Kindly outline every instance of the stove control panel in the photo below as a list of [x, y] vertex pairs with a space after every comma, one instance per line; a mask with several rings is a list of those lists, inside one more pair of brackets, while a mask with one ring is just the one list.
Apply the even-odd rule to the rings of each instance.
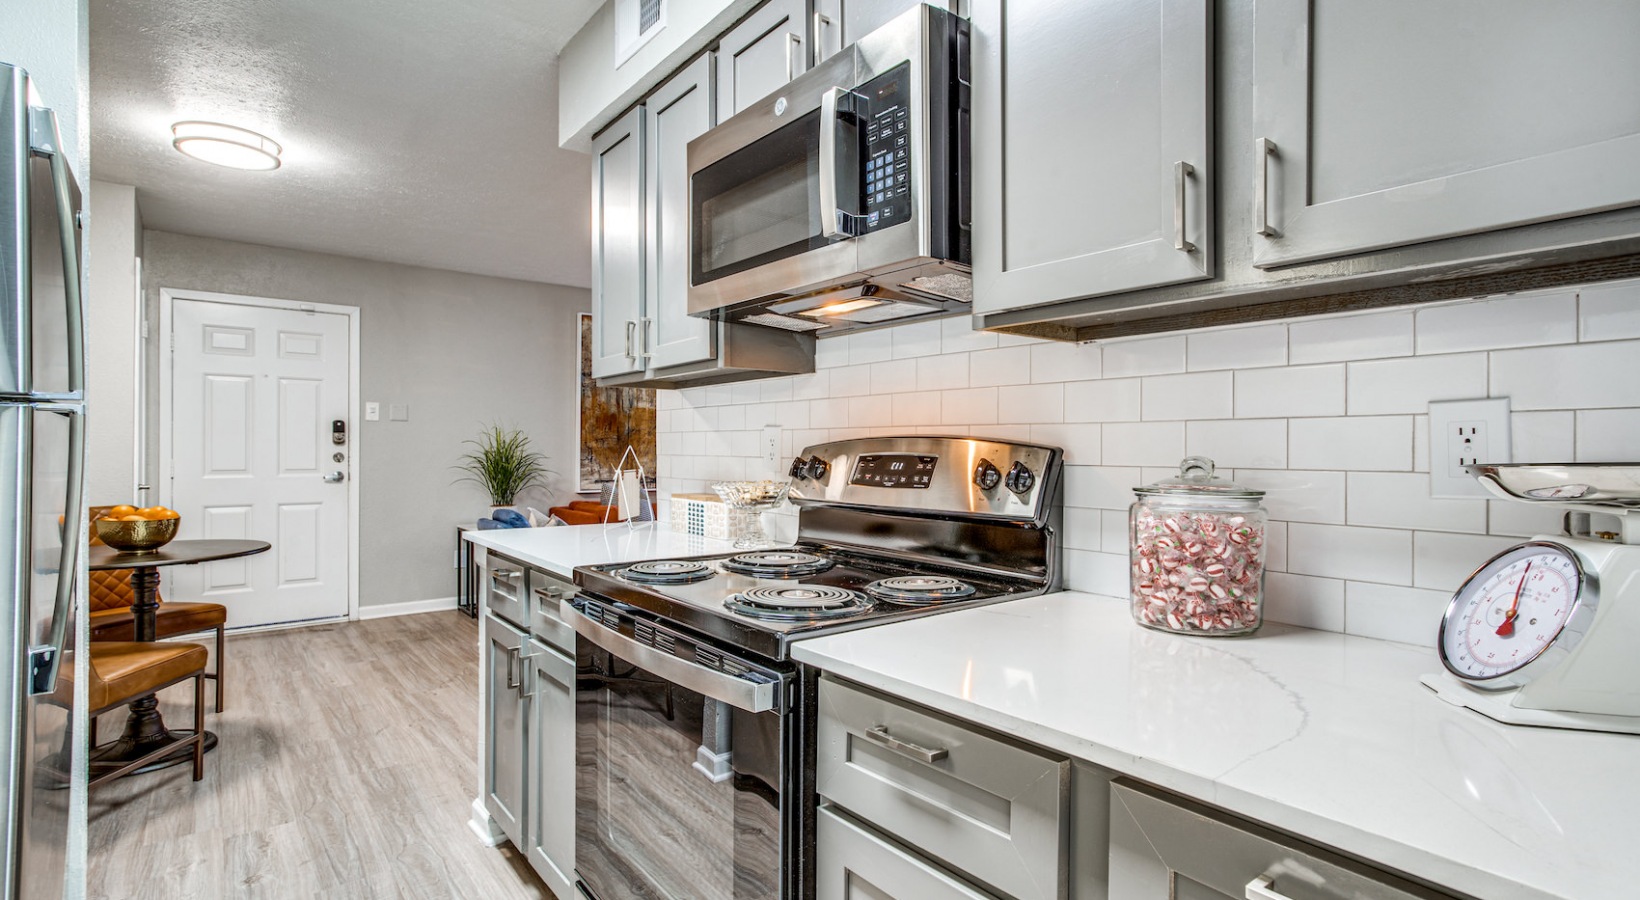
[[973, 480], [974, 484], [987, 491], [993, 490], [1002, 482], [1002, 472], [992, 463], [986, 459], [981, 459], [975, 469]]
[[792, 480], [789, 496], [797, 506], [845, 506], [922, 515], [946, 515], [961, 518], [999, 518], [1045, 524], [1059, 500], [1062, 451], [1054, 447], [970, 438], [909, 435], [857, 438], [809, 446], [791, 465]]
[[886, 453], [882, 454], [864, 454], [857, 457], [849, 484], [899, 489], [926, 489], [930, 487], [939, 461], [937, 456], [917, 454]]

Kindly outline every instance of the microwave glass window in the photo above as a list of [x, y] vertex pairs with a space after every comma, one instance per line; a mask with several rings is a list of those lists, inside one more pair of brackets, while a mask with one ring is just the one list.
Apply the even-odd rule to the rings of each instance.
[[816, 110], [698, 172], [691, 183], [694, 196], [693, 269], [694, 283], [701, 284], [827, 244], [821, 233], [818, 191], [819, 114]]

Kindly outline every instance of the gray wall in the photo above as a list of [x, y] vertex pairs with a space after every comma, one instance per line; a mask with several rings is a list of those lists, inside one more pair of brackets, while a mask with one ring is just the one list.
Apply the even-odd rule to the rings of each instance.
[[[144, 234], [144, 276], [151, 327], [149, 362], [150, 478], [158, 479], [158, 303], [161, 288], [186, 289], [360, 307], [361, 313], [361, 391], [352, 426], [360, 438], [360, 603], [366, 606], [448, 597], [454, 593], [454, 527], [488, 512], [488, 499], [475, 485], [453, 483], [451, 466], [482, 424], [495, 422], [524, 429], [556, 473], [549, 492], [520, 500], [541, 508], [573, 499], [575, 459], [577, 315], [589, 308], [588, 290], [494, 278], [146, 230]], [[409, 422], [388, 421], [388, 405], [409, 404]], [[363, 402], [381, 402], [382, 421], [364, 422]]]
[[86, 281], [88, 384], [89, 408], [86, 483], [87, 497], [96, 502], [127, 502], [135, 498], [136, 475], [134, 465], [137, 395], [137, 260], [142, 254], [142, 230], [134, 187], [92, 180], [87, 205], [90, 212], [85, 242], [88, 272]]
[[88, 80], [87, 13], [85, 0], [0, 0], [0, 61], [27, 69], [44, 105], [56, 111], [65, 146], [71, 149], [69, 157], [83, 188], [88, 177], [86, 119], [89, 101]]

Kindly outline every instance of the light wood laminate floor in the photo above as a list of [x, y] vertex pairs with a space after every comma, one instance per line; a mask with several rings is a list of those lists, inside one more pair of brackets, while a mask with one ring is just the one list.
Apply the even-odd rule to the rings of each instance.
[[[552, 898], [511, 845], [484, 847], [466, 824], [476, 791], [477, 623], [454, 611], [228, 637], [228, 711], [207, 714], [207, 725], [222, 741], [206, 758], [205, 779], [195, 784], [186, 765], [107, 784], [91, 797], [89, 895], [93, 900], [135, 898], [381, 898]], [[162, 694], [162, 711], [172, 728], [191, 721], [191, 687], [185, 684]], [[125, 714], [104, 716], [100, 741], [116, 736]]]

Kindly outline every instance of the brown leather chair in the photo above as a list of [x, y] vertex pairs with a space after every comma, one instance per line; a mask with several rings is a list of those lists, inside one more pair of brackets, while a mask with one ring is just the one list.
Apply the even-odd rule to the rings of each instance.
[[[95, 787], [177, 751], [177, 747], [193, 745], [193, 781], [203, 779], [204, 739], [204, 669], [208, 656], [206, 649], [198, 644], [178, 642], [97, 642], [90, 645], [88, 703], [92, 719], [129, 703], [138, 698], [192, 678], [194, 682], [194, 734], [181, 742], [169, 743], [153, 752], [91, 780], [88, 787]], [[72, 696], [73, 666], [65, 665], [59, 678], [60, 689]]]
[[[203, 676], [215, 682], [215, 706], [217, 714], [223, 711], [226, 606], [217, 603], [165, 601], [162, 596], [156, 615], [156, 638], [165, 638], [207, 631], [215, 631], [215, 670]], [[134, 601], [129, 571], [99, 571], [90, 573], [90, 638], [94, 641], [135, 641], [134, 618], [129, 608]], [[92, 518], [102, 515], [109, 507], [91, 507]], [[93, 527], [89, 542], [94, 546], [102, 543]]]

